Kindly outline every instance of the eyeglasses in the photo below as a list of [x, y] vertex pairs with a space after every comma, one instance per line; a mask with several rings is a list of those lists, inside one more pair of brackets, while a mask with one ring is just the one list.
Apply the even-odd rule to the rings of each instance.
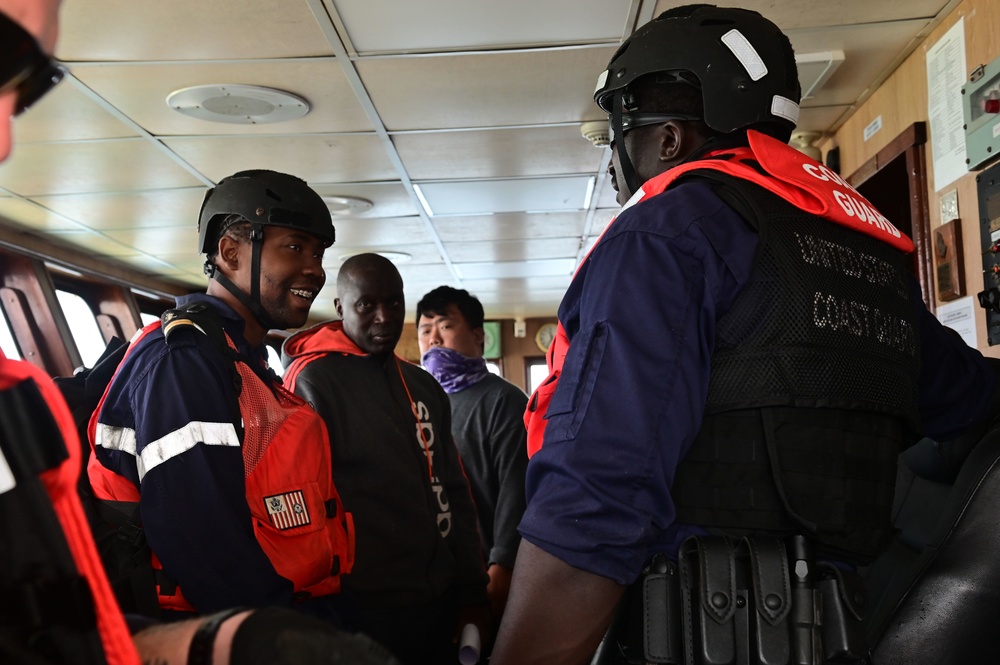
[[[702, 119], [696, 116], [684, 114], [640, 113], [634, 113], [630, 114], [622, 114], [622, 136], [629, 130], [644, 126], [662, 123], [671, 120], [697, 121]], [[615, 129], [612, 115], [608, 115], [608, 121], [610, 130], [609, 135], [613, 142], [615, 139]]]
[[40, 99], [62, 80], [68, 71], [43, 52], [34, 37], [6, 15], [0, 11], [0, 94], [16, 91], [17, 99], [14, 111], [16, 117]]

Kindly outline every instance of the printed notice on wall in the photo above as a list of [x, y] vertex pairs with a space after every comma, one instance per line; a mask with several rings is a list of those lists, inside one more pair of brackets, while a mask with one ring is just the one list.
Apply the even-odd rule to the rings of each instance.
[[937, 317], [942, 324], [958, 332], [966, 343], [973, 348], [977, 348], [977, 338], [975, 314], [976, 308], [971, 296], [956, 300], [940, 305], [937, 309]]
[[947, 31], [926, 53], [928, 96], [928, 115], [930, 126], [935, 191], [939, 191], [967, 172], [964, 124], [961, 89], [965, 83], [967, 75], [965, 54], [964, 17], [960, 17], [954, 26]]

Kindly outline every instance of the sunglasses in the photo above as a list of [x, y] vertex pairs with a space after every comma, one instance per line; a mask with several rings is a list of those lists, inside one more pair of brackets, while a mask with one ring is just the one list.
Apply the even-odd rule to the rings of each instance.
[[[671, 120], [697, 121], [702, 119], [696, 116], [681, 114], [643, 113], [633, 113], [629, 114], [622, 114], [622, 136], [629, 130], [644, 126], [662, 123]], [[613, 120], [613, 116], [609, 115], [608, 120], [610, 130], [609, 135], [613, 142], [615, 139], [615, 129]]]
[[42, 51], [34, 37], [6, 15], [0, 11], [0, 94], [16, 92], [16, 103], [13, 116], [19, 115], [40, 99], [62, 80], [67, 70]]

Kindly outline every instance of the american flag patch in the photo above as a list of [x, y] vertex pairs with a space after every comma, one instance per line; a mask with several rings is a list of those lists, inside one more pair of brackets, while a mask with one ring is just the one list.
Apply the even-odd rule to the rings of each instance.
[[263, 498], [272, 524], [279, 530], [285, 530], [310, 524], [310, 519], [302, 491], [298, 490], [290, 492]]

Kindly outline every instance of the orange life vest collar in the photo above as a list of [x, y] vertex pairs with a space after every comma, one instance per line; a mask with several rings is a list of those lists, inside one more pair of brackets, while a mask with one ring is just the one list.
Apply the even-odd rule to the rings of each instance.
[[[911, 239], [902, 233], [844, 179], [827, 167], [776, 139], [749, 129], [747, 133], [750, 146], [711, 152], [701, 159], [680, 165], [647, 181], [624, 207], [646, 200], [661, 193], [684, 174], [697, 170], [716, 170], [759, 185], [779, 196], [804, 212], [847, 227], [878, 239], [903, 252], [912, 252], [914, 248]], [[768, 175], [762, 174], [754, 165], [758, 164]]]
[[[913, 252], [914, 246], [910, 238], [902, 233], [853, 187], [830, 169], [778, 140], [750, 129], [748, 134], [749, 146], [710, 152], [700, 159], [682, 164], [648, 180], [623, 206], [623, 210], [661, 194], [682, 176], [693, 171], [715, 170], [760, 185], [805, 212], [876, 238], [903, 252]], [[550, 376], [531, 396], [524, 418], [528, 434], [527, 446], [529, 458], [542, 447], [546, 422], [545, 416], [571, 343], [560, 321], [555, 336], [547, 354]], [[606, 227], [605, 234], [614, 224], [617, 217]]]

